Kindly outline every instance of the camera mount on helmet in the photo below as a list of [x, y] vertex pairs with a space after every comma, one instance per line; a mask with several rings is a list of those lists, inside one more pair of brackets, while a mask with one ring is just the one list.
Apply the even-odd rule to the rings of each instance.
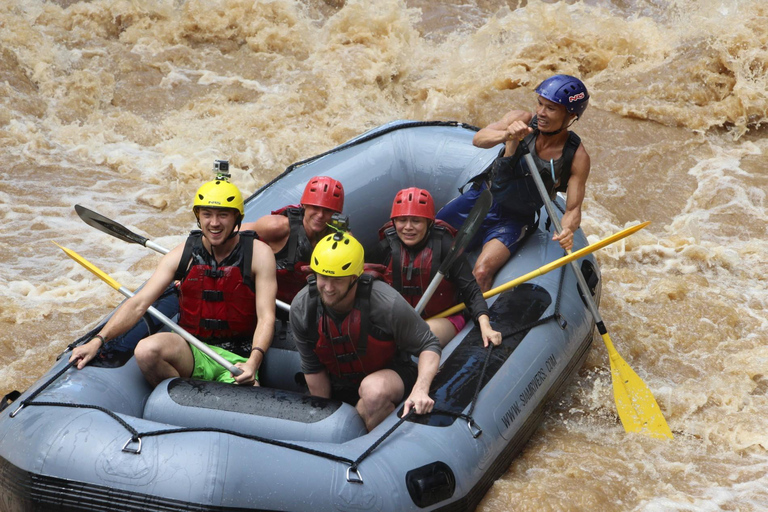
[[213, 170], [216, 175], [216, 180], [220, 180], [227, 181], [231, 178], [231, 174], [229, 172], [229, 160], [218, 160], [218, 159], [214, 161]]

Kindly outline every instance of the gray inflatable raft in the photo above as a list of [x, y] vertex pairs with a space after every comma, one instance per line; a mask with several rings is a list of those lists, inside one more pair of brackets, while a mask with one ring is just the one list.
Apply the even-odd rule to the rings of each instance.
[[[148, 318], [120, 339], [112, 340], [93, 363], [80, 372], [67, 367], [68, 351], [34, 385], [0, 412], [0, 509], [9, 512], [26, 510], [245, 511], [462, 511], [474, 509], [495, 480], [504, 473], [541, 420], [544, 404], [563, 390], [580, 367], [590, 347], [594, 323], [580, 295], [573, 272], [566, 266], [489, 299], [492, 324], [505, 335], [502, 346], [484, 350], [478, 329], [471, 321], [446, 348], [430, 394], [436, 399], [434, 414], [401, 420], [402, 406], [369, 434], [352, 406], [305, 395], [298, 357], [285, 321], [278, 321], [274, 342], [262, 368], [262, 389], [171, 378], [153, 390], [146, 384], [131, 354], [138, 340], [161, 327]], [[350, 216], [353, 231], [367, 248], [377, 241], [377, 229], [387, 219], [395, 191], [412, 185], [432, 191], [438, 208], [457, 194], [457, 189], [492, 163], [499, 149], [481, 150], [470, 144], [476, 129], [457, 123], [399, 121], [377, 128], [325, 154], [291, 166], [280, 176], [246, 201], [246, 220], [252, 220], [288, 204], [296, 203], [309, 177], [326, 174], [342, 181], [346, 190], [345, 213]], [[546, 212], [542, 211], [542, 222], [496, 278], [497, 286], [561, 257], [564, 253], [545, 230]], [[578, 261], [598, 300], [601, 275], [592, 256]], [[154, 305], [171, 317], [179, 306], [170, 292]], [[576, 233], [576, 249], [587, 245], [583, 233]]]

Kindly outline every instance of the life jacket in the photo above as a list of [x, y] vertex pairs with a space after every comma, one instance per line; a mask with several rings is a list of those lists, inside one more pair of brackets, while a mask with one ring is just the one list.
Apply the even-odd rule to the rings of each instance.
[[[384, 280], [397, 291], [414, 307], [418, 304], [427, 288], [437, 273], [443, 258], [442, 250], [444, 237], [454, 237], [457, 232], [453, 227], [438, 218], [426, 235], [427, 239], [422, 249], [416, 255], [401, 242], [391, 221], [384, 225], [379, 231], [380, 240], [386, 239], [392, 252], [384, 276]], [[422, 316], [426, 318], [430, 317], [452, 307], [457, 303], [458, 295], [458, 290], [454, 284], [444, 278], [440, 283], [422, 312]]]
[[370, 299], [373, 283], [377, 278], [364, 272], [358, 279], [354, 305], [352, 311], [343, 319], [340, 328], [324, 310], [322, 303], [318, 296], [316, 278], [313, 274], [309, 279], [309, 290], [310, 302], [308, 310], [309, 318], [309, 325], [317, 324], [317, 341], [314, 351], [329, 373], [336, 376], [355, 383], [360, 383], [365, 376], [385, 368], [396, 355], [397, 349], [394, 339], [370, 323]]
[[276, 263], [277, 299], [290, 304], [294, 297], [307, 283], [308, 272], [302, 269], [308, 265], [313, 248], [307, 236], [303, 223], [304, 209], [298, 205], [290, 205], [272, 212], [273, 215], [283, 215], [288, 218], [290, 230], [288, 240], [282, 249], [275, 254]]
[[186, 242], [174, 279], [181, 281], [178, 287], [180, 312], [179, 325], [192, 334], [215, 345], [228, 338], [252, 338], [256, 325], [255, 286], [252, 274], [252, 264], [253, 242], [257, 235], [251, 231], [239, 231], [240, 240], [231, 253], [219, 264], [203, 245], [202, 232], [198, 230], [191, 232]]
[[500, 151], [500, 155], [493, 163], [490, 170], [492, 184], [490, 189], [496, 203], [500, 204], [504, 212], [523, 217], [529, 217], [538, 213], [544, 204], [526, 162], [523, 161], [523, 143], [528, 147], [550, 198], [554, 198], [556, 192], [565, 192], [571, 175], [573, 157], [582, 140], [576, 133], [569, 132], [561, 157], [551, 163], [538, 157], [535, 150], [535, 143], [538, 135], [536, 115], [529, 124], [535, 131], [525, 137], [512, 156], [503, 157], [504, 148]]

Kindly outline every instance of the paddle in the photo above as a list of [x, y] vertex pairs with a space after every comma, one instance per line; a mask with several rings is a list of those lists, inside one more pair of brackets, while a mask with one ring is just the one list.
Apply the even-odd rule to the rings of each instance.
[[122, 225], [89, 209], [77, 204], [75, 209], [80, 218], [87, 224], [103, 232], [111, 235], [126, 242], [139, 244], [163, 254], [167, 254], [169, 250], [156, 244], [148, 239], [129, 230]]
[[474, 236], [485, 218], [492, 204], [492, 195], [488, 189], [484, 189], [477, 199], [475, 203], [454, 239], [450, 249], [448, 253], [441, 263], [437, 272], [414, 309], [420, 314], [453, 264], [463, 253], [467, 246]]
[[[236, 376], [242, 374], [242, 370], [233, 365], [196, 338], [158, 310], [151, 305], [146, 311], [162, 323], [184, 338], [189, 344], [193, 345], [226, 369]], [[81, 256], [75, 252], [59, 245], [55, 242], [53, 242], [69, 256], [88, 270], [128, 298], [132, 297], [134, 293], [124, 287], [118, 282]]]
[[[87, 224], [103, 232], [130, 243], [136, 243], [144, 246], [162, 254], [167, 254], [170, 250], [163, 247], [142, 236], [131, 231], [122, 225], [96, 212], [77, 204], [75, 209], [80, 218]], [[286, 311], [290, 311], [290, 305], [282, 301], [276, 299], [276, 305]]]
[[[654, 437], [661, 438], [674, 438], [651, 391], [640, 378], [622, 358], [615, 349], [582, 273], [575, 261], [570, 261], [571, 267], [576, 277], [580, 289], [608, 351], [611, 369], [615, 401], [618, 413], [626, 432], [645, 432]], [[523, 156], [545, 206], [548, 216], [558, 234], [562, 229], [560, 219], [556, 216], [552, 202], [526, 144], [522, 143]]]
[[[539, 268], [485, 292], [482, 296], [486, 299], [511, 289], [534, 278], [545, 274], [583, 257], [632, 234], [650, 224], [648, 221], [643, 223], [627, 228], [604, 239], [540, 267]], [[450, 308], [430, 318], [445, 318], [461, 311], [466, 308], [466, 304], [462, 303]]]

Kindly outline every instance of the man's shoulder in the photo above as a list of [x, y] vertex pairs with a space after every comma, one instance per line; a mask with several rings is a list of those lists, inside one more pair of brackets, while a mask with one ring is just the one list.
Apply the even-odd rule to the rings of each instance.
[[393, 288], [388, 284], [380, 279], [373, 279], [372, 284], [372, 294], [374, 293], [383, 297], [384, 298], [389, 299], [393, 297], [401, 297], [399, 293]]

